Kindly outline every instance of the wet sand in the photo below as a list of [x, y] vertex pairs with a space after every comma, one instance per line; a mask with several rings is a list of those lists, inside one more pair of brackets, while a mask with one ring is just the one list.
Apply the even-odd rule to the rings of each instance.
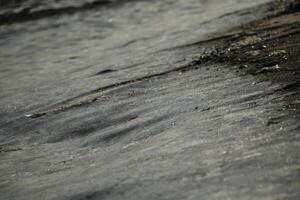
[[299, 85], [300, 10], [298, 1], [186, 1], [132, 1], [112, 2], [91, 8], [79, 7], [67, 14], [58, 10], [55, 15], [43, 15], [7, 21], [0, 26], [0, 158], [0, 197], [4, 199], [68, 199], [72, 200], [91, 199], [238, 199], [298, 200], [300, 196]]

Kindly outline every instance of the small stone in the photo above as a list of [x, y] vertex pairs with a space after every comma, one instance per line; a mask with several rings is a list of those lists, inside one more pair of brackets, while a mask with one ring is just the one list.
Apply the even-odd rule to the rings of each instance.
[[246, 52], [246, 54], [252, 56], [256, 56], [260, 54], [260, 51], [258, 50], [252, 50], [254, 51], [250, 51]]
[[259, 69], [258, 73], [268, 72], [270, 72], [279, 71], [277, 70], [281, 68], [279, 66], [277, 63], [276, 65], [269, 67], [263, 67], [260, 71]]
[[248, 65], [240, 65], [239, 68], [241, 69], [248, 68]]
[[46, 115], [46, 113], [38, 113], [34, 114], [28, 114], [24, 115], [25, 117], [32, 118], [36, 118]]
[[286, 54], [286, 51], [284, 50], [276, 50], [278, 51], [274, 51], [269, 54], [269, 57], [274, 56], [276, 56]]
[[200, 110], [203, 111], [207, 111], [211, 109], [209, 106], [208, 108]]

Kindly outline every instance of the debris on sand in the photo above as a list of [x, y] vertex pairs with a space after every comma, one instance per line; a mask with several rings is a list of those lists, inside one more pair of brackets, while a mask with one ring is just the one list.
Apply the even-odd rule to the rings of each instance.
[[[219, 62], [226, 63], [233, 65], [235, 69], [242, 69], [251, 74], [266, 74], [269, 79], [279, 81], [296, 80], [300, 79], [299, 75], [300, 57], [300, 10], [293, 9], [289, 13], [287, 8], [281, 13], [277, 13], [273, 16], [263, 19], [255, 21], [247, 25], [235, 28], [225, 33], [218, 39], [214, 41], [214, 46], [211, 50], [206, 52], [204, 56], [200, 57], [197, 63], [204, 63], [208, 62], [217, 63]], [[296, 8], [298, 4], [291, 0], [294, 9]], [[280, 70], [280, 75], [269, 72], [277, 72]]]
[[[262, 79], [285, 84], [290, 82], [294, 82], [298, 83], [300, 79], [300, 23], [300, 1], [289, 1], [277, 2], [280, 9], [277, 9], [278, 13], [263, 19], [255, 21], [247, 25], [235, 28], [225, 33], [217, 39], [213, 41], [214, 45], [211, 49], [206, 51], [204, 55], [200, 57], [196, 64], [203, 63], [226, 63], [234, 68], [238, 72], [243, 71], [257, 76]], [[300, 87], [295, 87], [294, 89], [295, 93], [299, 96]]]

